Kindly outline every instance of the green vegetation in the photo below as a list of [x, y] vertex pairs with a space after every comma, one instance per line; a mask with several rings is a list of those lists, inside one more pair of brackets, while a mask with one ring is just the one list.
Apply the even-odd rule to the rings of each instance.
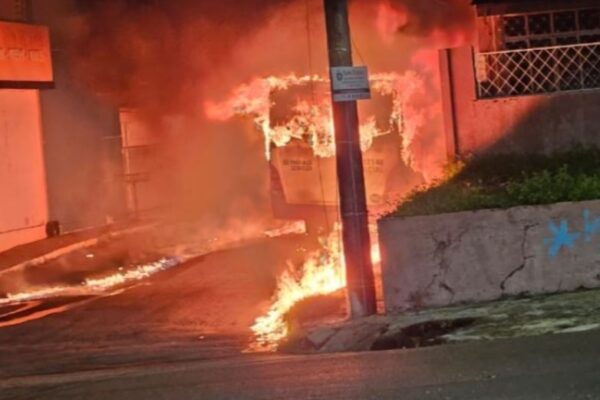
[[578, 149], [550, 156], [534, 155], [501, 155], [476, 158], [466, 162], [455, 163], [447, 168], [446, 179], [428, 187], [419, 189], [407, 197], [392, 215], [397, 216], [406, 216], [425, 215], [493, 208], [506, 208], [523, 205], [531, 205], [548, 204], [566, 201], [578, 201], [600, 199], [600, 149]]

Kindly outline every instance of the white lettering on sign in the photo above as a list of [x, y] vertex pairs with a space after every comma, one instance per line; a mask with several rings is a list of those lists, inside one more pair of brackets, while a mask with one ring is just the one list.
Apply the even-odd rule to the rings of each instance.
[[331, 68], [331, 77], [333, 97], [334, 102], [342, 102], [370, 99], [371, 95], [368, 72], [368, 68], [364, 66], [359, 67], [335, 67]]

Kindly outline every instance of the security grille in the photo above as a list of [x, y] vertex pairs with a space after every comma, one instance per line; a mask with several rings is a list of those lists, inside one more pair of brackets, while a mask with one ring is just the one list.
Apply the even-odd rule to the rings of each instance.
[[576, 90], [600, 88], [600, 41], [592, 43], [556, 46], [482, 53], [476, 55], [476, 67], [479, 98], [487, 98], [547, 93]]
[[501, 18], [500, 34], [501, 41], [495, 50], [509, 50], [589, 43], [600, 41], [600, 9], [585, 9], [581, 10], [567, 10], [515, 15], [508, 15]]

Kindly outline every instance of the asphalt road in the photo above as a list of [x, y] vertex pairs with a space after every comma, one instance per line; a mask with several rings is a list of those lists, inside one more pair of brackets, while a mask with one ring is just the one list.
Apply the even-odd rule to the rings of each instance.
[[290, 257], [302, 258], [303, 237], [291, 237], [258, 241], [239, 248], [213, 253], [160, 273], [130, 288], [89, 297], [54, 298], [0, 307], [0, 381], [12, 377], [51, 374], [121, 367], [152, 363], [167, 363], [238, 356], [252, 338], [249, 326], [268, 306], [276, 285], [276, 280]]
[[595, 332], [444, 346], [413, 350], [315, 356], [280, 357], [276, 356], [251, 356], [225, 360], [140, 366], [131, 368], [3, 380], [0, 384], [0, 399], [103, 399], [119, 400], [184, 399], [372, 399], [430, 399], [493, 400], [498, 399], [557, 400], [600, 399], [600, 332]]
[[[479, 342], [414, 350], [311, 356], [250, 355], [241, 353], [250, 338], [248, 326], [267, 304], [281, 267], [302, 243], [296, 238], [282, 238], [214, 254], [158, 275], [150, 281], [125, 291], [97, 298], [79, 299], [63, 310], [38, 319], [0, 329], [0, 399], [116, 399], [408, 399], [566, 399], [600, 399], [600, 331], [489, 342]], [[17, 307], [4, 310], [7, 319], [24, 312]]]

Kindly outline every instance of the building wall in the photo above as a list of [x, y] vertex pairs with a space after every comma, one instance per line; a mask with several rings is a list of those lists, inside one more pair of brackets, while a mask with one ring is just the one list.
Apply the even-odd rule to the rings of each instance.
[[48, 26], [50, 30], [55, 79], [55, 88], [41, 92], [42, 116], [45, 144], [50, 219], [59, 221], [64, 231], [78, 230], [101, 225], [124, 216], [125, 208], [121, 154], [119, 139], [120, 129], [117, 109], [87, 89], [78, 85], [70, 71], [64, 32], [66, 25], [74, 11], [74, 2], [70, 0], [31, 0], [31, 12], [33, 21]]
[[40, 90], [0, 89], [0, 251], [24, 243], [45, 238], [45, 225], [48, 220], [58, 220], [66, 232], [100, 225], [125, 216], [125, 209], [120, 139], [120, 130], [117, 110], [75, 82], [70, 71], [62, 35], [72, 14], [73, 0], [0, 0], [0, 20], [47, 25], [50, 29], [55, 82], [55, 89]]
[[[39, 90], [0, 89], [0, 251], [25, 243], [37, 240], [45, 237], [45, 227], [48, 217], [47, 200]], [[26, 22], [29, 10], [27, 0], [0, 0], [0, 20]]]
[[543, 1], [533, 0], [526, 1], [520, 0], [515, 0], [511, 1], [502, 1], [494, 2], [476, 1], [473, 3], [480, 3], [476, 7], [477, 16], [485, 16], [505, 14], [516, 14], [526, 12], [533, 12], [546, 11], [550, 8], [558, 10], [563, 9], [567, 9], [575, 7], [580, 8], [592, 8], [598, 5], [597, 0], [547, 0]]
[[458, 155], [476, 154], [486, 152], [498, 153], [517, 152], [550, 152], [578, 145], [593, 145], [600, 146], [600, 116], [597, 106], [600, 102], [600, 90], [577, 91], [540, 95], [533, 95], [481, 100], [477, 100], [475, 75], [473, 63], [473, 51], [471, 47], [444, 50], [441, 57], [443, 66], [447, 60], [446, 68], [442, 67], [442, 75], [446, 124], [446, 134]]
[[47, 204], [40, 107], [39, 92], [35, 90], [5, 90], [0, 90], [0, 251], [27, 242], [33, 241], [44, 237], [48, 211]]

